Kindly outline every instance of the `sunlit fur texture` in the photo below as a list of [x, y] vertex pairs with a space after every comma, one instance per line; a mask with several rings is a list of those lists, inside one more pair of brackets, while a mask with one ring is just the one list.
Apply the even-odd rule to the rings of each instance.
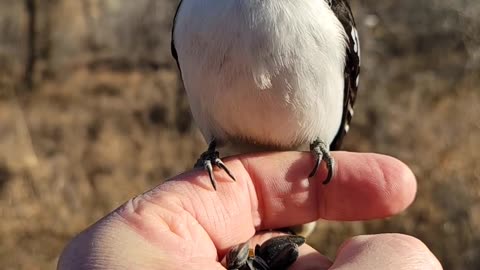
[[343, 107], [344, 75], [346, 44], [346, 32], [325, 1], [317, 0], [183, 0], [178, 12], [173, 36], [183, 80], [194, 117], [207, 142], [215, 138], [220, 146], [229, 145], [239, 146], [237, 153], [263, 149], [298, 149], [319, 138], [329, 145], [339, 129]]

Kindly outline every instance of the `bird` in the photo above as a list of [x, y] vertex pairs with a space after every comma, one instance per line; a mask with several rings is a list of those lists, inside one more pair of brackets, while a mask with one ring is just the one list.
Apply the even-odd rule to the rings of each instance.
[[304, 150], [309, 146], [317, 161], [309, 177], [314, 176], [322, 159], [326, 162], [328, 171], [324, 184], [328, 183], [333, 177], [334, 160], [329, 152], [339, 149], [345, 136], [348, 132], [354, 112], [353, 108], [358, 90], [361, 57], [359, 36], [348, 0], [180, 0], [172, 24], [171, 51], [179, 69], [194, 119], [209, 146], [197, 162], [196, 167], [203, 167], [208, 171], [212, 185], [216, 189], [216, 181], [212, 170], [215, 165], [224, 170], [235, 180], [233, 174], [221, 160], [217, 148], [223, 148], [230, 153], [237, 154], [267, 150]]
[[222, 161], [219, 154], [219, 150], [233, 154], [238, 154], [271, 150], [283, 151], [292, 150], [309, 150], [313, 155], [315, 162], [309, 177], [315, 176], [321, 162], [325, 162], [328, 173], [323, 183], [327, 184], [332, 180], [335, 163], [330, 151], [338, 150], [349, 129], [354, 112], [354, 105], [358, 90], [361, 58], [359, 37], [354, 18], [348, 0], [180, 0], [173, 22], [171, 41], [171, 52], [177, 63], [193, 116], [208, 146], [195, 165], [207, 171], [213, 188], [218, 189], [213, 168], [220, 167], [235, 181], [234, 175]]

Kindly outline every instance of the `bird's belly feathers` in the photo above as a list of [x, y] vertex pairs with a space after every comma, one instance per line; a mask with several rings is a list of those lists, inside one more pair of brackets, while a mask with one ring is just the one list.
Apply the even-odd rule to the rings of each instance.
[[319, 138], [329, 145], [339, 129], [343, 108], [345, 41], [343, 28], [333, 13], [323, 1], [265, 0], [220, 1], [214, 0], [183, 0], [177, 18], [174, 36], [182, 76], [194, 117], [207, 142], [215, 138], [221, 143], [238, 142], [257, 144], [280, 149], [296, 148], [300, 145], [307, 144]]

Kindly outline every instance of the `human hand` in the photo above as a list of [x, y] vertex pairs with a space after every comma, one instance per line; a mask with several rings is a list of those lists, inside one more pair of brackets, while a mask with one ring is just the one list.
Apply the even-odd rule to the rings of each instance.
[[[280, 152], [237, 156], [224, 160], [237, 177], [237, 182], [231, 181], [225, 173], [219, 170], [215, 172], [219, 184], [216, 193], [211, 187], [206, 173], [195, 171], [184, 173], [153, 189], [132, 199], [81, 233], [69, 243], [61, 255], [58, 266], [59, 270], [80, 269], [225, 269], [219, 261], [223, 258], [231, 247], [247, 240], [259, 231], [287, 227], [320, 219], [343, 221], [363, 220], [388, 217], [402, 211], [413, 201], [416, 190], [416, 181], [411, 171], [400, 161], [383, 155], [334, 152], [337, 165], [335, 177], [329, 185], [323, 186], [320, 181], [325, 178], [325, 172], [318, 173], [314, 179], [306, 179], [313, 162], [309, 153]], [[384, 234], [380, 235], [358, 236], [346, 241], [340, 248], [333, 262], [306, 244], [300, 247], [300, 256], [291, 268], [295, 270], [306, 269], [443, 269], [438, 261], [423, 243], [413, 237], [397, 234]], [[262, 242], [272, 235], [261, 234], [254, 237], [253, 242]]]

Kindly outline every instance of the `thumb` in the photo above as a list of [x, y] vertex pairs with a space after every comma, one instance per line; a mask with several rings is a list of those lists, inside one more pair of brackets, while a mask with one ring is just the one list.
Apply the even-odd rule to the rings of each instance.
[[331, 270], [336, 270], [340, 269], [345, 270], [350, 269], [361, 270], [366, 269], [403, 270], [441, 270], [442, 266], [428, 248], [419, 240], [410, 236], [399, 234], [382, 234], [378, 235], [358, 236], [345, 242], [340, 248]]

